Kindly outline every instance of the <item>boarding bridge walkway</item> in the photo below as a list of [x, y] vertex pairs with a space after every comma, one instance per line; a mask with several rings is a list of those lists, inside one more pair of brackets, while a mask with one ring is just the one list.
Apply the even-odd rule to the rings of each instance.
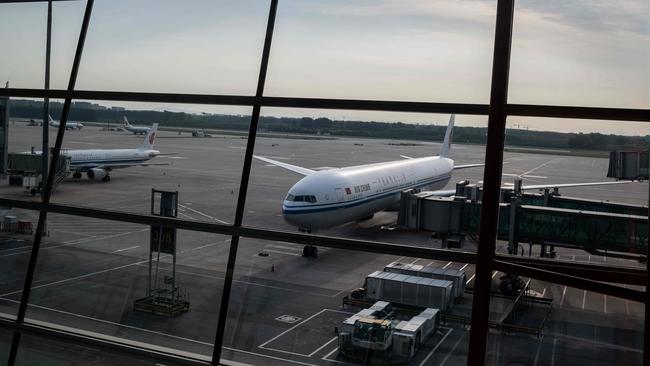
[[[10, 175], [10, 184], [12, 180], [12, 176], [25, 178], [26, 177], [38, 177], [40, 183], [40, 178], [42, 171], [42, 157], [40, 154], [26, 153], [10, 153], [8, 157], [8, 172]], [[55, 171], [54, 184], [53, 188], [56, 188], [58, 184], [62, 182], [70, 173], [70, 157], [62, 155], [61, 154]], [[38, 190], [40, 192], [40, 184]]]
[[[504, 203], [500, 203], [498, 235], [498, 240], [513, 240], [520, 243], [545, 244], [583, 249], [589, 251], [597, 250], [641, 254], [647, 253], [648, 227], [648, 207], [567, 197], [550, 194], [523, 194], [513, 199], [504, 191]], [[462, 196], [448, 197], [435, 197], [424, 192], [413, 194], [403, 193], [399, 213], [398, 226], [405, 229], [422, 230], [445, 234], [449, 236], [478, 235], [480, 218], [480, 201]], [[511, 232], [511, 222], [515, 223]], [[513, 220], [509, 217], [514, 214]]]

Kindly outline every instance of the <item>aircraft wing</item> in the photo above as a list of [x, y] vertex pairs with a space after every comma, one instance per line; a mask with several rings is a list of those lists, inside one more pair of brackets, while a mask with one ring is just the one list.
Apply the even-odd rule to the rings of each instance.
[[458, 165], [454, 166], [454, 170], [470, 168], [477, 167], [485, 166], [486, 165], [482, 163], [480, 164], [472, 164]]
[[297, 173], [306, 176], [314, 173], [317, 171], [302, 167], [278, 161], [263, 157], [255, 155], [253, 155], [254, 158], [283, 168]]
[[625, 184], [635, 182], [630, 180], [621, 180], [619, 181], [612, 181], [594, 182], [576, 183], [554, 184], [532, 185], [523, 185], [521, 190], [531, 190], [538, 189], [555, 188], [576, 187], [589, 186], [608, 185]]

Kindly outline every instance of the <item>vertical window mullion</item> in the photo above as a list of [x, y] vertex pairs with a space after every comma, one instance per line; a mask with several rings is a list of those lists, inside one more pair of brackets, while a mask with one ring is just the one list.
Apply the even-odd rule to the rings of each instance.
[[[249, 128], [249, 132], [244, 160], [236, 210], [234, 224], [235, 227], [240, 227], [242, 224], [248, 186], [256, 136], [258, 126], [261, 107], [261, 102], [264, 90], [273, 33], [278, 3], [278, 0], [271, 0], [260, 68], [254, 104]], [[220, 361], [228, 310], [230, 296], [239, 241], [239, 235], [233, 235], [231, 240], [227, 265], [222, 294], [212, 358], [212, 365], [218, 365]]]
[[[54, 174], [48, 174], [42, 197], [43, 206], [39, 213], [39, 218], [35, 234], [31, 252], [16, 320], [17, 324], [23, 323], [25, 316], [37, 261], [45, 223], [47, 216], [47, 206], [50, 201], [54, 179]], [[86, 6], [75, 54], [67, 90], [69, 92], [73, 91], [75, 86], [84, 45], [93, 5], [94, 0], [88, 0]], [[50, 172], [54, 171], [58, 161], [72, 99], [68, 96], [65, 100], [56, 139], [55, 145], [53, 149], [53, 156], [50, 162]], [[21, 336], [21, 332], [14, 332], [10, 352], [8, 358], [8, 366], [14, 366], [20, 341]], [[51, 0], [50, 0], [47, 5], [51, 7]], [[48, 154], [44, 150], [41, 154]], [[48, 11], [48, 17], [52, 13]], [[50, 52], [46, 49], [46, 55]]]
[[484, 365], [486, 358], [491, 283], [497, 232], [504, 142], [505, 140], [506, 113], [513, 19], [514, 0], [498, 0], [497, 7], [494, 49], [490, 98], [490, 102], [484, 174], [483, 197], [481, 208], [481, 215], [474, 291], [473, 298], [471, 326], [467, 365]]

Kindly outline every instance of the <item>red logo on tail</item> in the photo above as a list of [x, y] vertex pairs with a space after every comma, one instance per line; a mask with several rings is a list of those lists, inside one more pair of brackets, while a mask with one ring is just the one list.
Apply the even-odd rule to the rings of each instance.
[[149, 143], [152, 144], [153, 144], [155, 139], [155, 134], [156, 136], [155, 132], [151, 134], [149, 138]]

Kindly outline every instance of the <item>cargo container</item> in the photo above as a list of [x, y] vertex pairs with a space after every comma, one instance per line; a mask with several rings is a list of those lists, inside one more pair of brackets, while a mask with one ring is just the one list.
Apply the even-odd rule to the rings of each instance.
[[384, 268], [384, 272], [398, 273], [413, 276], [423, 277], [451, 281], [453, 284], [453, 296], [456, 298], [461, 298], [464, 294], [466, 287], [466, 276], [465, 272], [460, 270], [448, 269], [430, 266], [425, 266], [414, 264], [408, 264], [397, 262], [392, 262]]
[[445, 310], [452, 306], [453, 302], [453, 284], [451, 281], [405, 275], [405, 274], [377, 271], [366, 277], [366, 298], [374, 300], [379, 300], [393, 302], [399, 304], [423, 307], [430, 307]]

